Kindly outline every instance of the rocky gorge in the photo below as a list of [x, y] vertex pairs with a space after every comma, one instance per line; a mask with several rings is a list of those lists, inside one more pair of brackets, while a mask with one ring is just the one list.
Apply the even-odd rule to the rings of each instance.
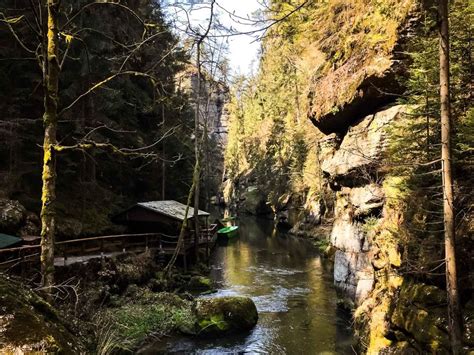
[[[474, 353], [474, 130], [472, 36], [474, 32], [474, 3], [466, 0], [273, 0], [261, 2], [254, 16], [244, 17], [213, 0], [185, 2], [190, 13], [198, 8], [209, 12], [208, 24], [183, 24], [171, 1], [45, 1], [7, 0], [0, 8], [0, 108], [0, 135], [5, 143], [0, 148], [0, 242], [0, 349], [7, 353], [124, 353], [156, 351], [153, 342], [173, 334], [183, 338], [166, 349], [202, 349], [285, 353], [355, 351], [362, 354]], [[225, 54], [228, 40], [248, 33], [259, 37], [258, 65], [244, 75], [233, 72]], [[145, 200], [157, 205], [171, 199], [187, 212], [168, 214], [169, 208], [152, 219], [146, 207], [127, 227], [113, 223], [118, 213]], [[210, 254], [210, 225], [239, 223], [240, 237], [227, 239]], [[247, 20], [256, 32], [222, 28], [221, 15], [237, 23]], [[211, 204], [227, 207], [236, 217], [211, 213]], [[66, 259], [79, 256], [88, 258], [69, 266]], [[190, 204], [195, 211], [193, 225], [188, 224]], [[197, 228], [201, 208], [206, 222]], [[264, 218], [237, 218], [245, 214]], [[212, 340], [231, 335], [221, 343]]]
[[[340, 290], [340, 296], [347, 307], [355, 309], [356, 329], [365, 343], [367, 353], [376, 354], [383, 350], [395, 354], [403, 354], [409, 351], [449, 351], [449, 340], [445, 310], [446, 296], [442, 289], [435, 286], [414, 281], [409, 277], [403, 275], [404, 239], [400, 237], [403, 226], [403, 212], [400, 200], [404, 198], [403, 178], [390, 174], [390, 132], [407, 118], [410, 107], [403, 105], [392, 105], [366, 116], [347, 128], [347, 133], [342, 137], [334, 133], [320, 140], [320, 166], [327, 188], [322, 199], [312, 194], [306, 199], [283, 192], [276, 207], [269, 201], [264, 188], [254, 184], [258, 180], [251, 174], [232, 186], [227, 182], [226, 190], [228, 203], [244, 213], [269, 216], [284, 226], [292, 227], [290, 233], [301, 237], [313, 239], [334, 262], [333, 276], [336, 288]], [[472, 346], [473, 313], [471, 300], [466, 306], [466, 344]], [[421, 334], [418, 329], [425, 329]]]
[[[267, 48], [285, 55], [294, 51], [293, 62], [300, 72], [284, 72], [272, 52], [264, 58], [257, 87], [246, 88], [258, 99], [243, 101], [244, 109], [232, 121], [239, 131], [240, 143], [229, 146], [233, 156], [227, 156], [228, 179], [224, 183], [223, 191], [226, 203], [244, 213], [267, 215], [298, 236], [311, 239], [334, 261], [333, 278], [343, 303], [353, 309], [360, 349], [370, 354], [387, 353], [448, 352], [450, 347], [447, 321], [445, 284], [441, 277], [439, 260], [444, 260], [436, 228], [440, 222], [436, 211], [437, 192], [436, 171], [419, 169], [421, 159], [413, 158], [416, 144], [427, 146], [438, 131], [420, 111], [420, 103], [407, 99], [412, 81], [414, 63], [418, 60], [411, 52], [427, 36], [422, 19], [429, 7], [425, 2], [405, 1], [388, 5], [394, 12], [389, 15], [372, 3], [364, 14], [358, 4], [344, 5], [335, 1], [327, 5], [335, 11], [332, 16], [316, 11], [308, 15], [328, 31], [323, 34], [315, 30], [313, 42], [294, 37], [295, 44], [286, 48], [279, 39], [267, 41]], [[472, 223], [459, 223], [458, 248], [464, 268], [461, 272], [465, 331], [464, 349], [472, 349], [472, 292], [473, 288]], [[379, 34], [379, 46], [370, 46], [372, 37], [377, 30], [365, 21], [381, 16], [392, 24]], [[458, 190], [472, 191], [472, 181], [461, 173], [470, 169], [467, 164], [459, 167]], [[469, 206], [473, 198], [466, 197], [457, 207], [472, 218]], [[287, 81], [296, 83], [306, 96], [295, 91], [299, 106], [294, 106], [292, 87]], [[332, 26], [328, 21], [342, 24], [339, 31], [331, 32]], [[357, 25], [366, 23], [365, 32], [358, 37]], [[295, 21], [292, 27], [306, 29], [307, 23]], [[350, 49], [334, 45], [351, 42]], [[281, 84], [280, 89], [270, 81], [269, 77]], [[340, 60], [334, 59], [334, 54], [346, 57]], [[299, 118], [305, 108], [306, 118]], [[346, 27], [347, 21], [357, 27]], [[425, 147], [417, 158], [426, 153]], [[415, 142], [409, 140], [416, 134]]]

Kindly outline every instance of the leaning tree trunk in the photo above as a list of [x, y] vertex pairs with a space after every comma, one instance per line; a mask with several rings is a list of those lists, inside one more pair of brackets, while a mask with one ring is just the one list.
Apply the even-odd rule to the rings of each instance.
[[185, 235], [188, 224], [188, 219], [189, 208], [192, 202], [193, 195], [195, 192], [196, 185], [199, 180], [199, 169], [196, 163], [194, 169], [192, 181], [192, 185], [189, 191], [185, 211], [185, 215], [181, 226], [177, 244], [172, 256], [166, 267], [164, 269], [164, 273], [167, 278], [170, 274], [178, 256], [183, 245]]
[[451, 339], [452, 352], [457, 355], [460, 351], [462, 334], [461, 329], [461, 322], [459, 298], [457, 279], [455, 241], [455, 223], [452, 168], [451, 139], [450, 91], [449, 56], [449, 38], [448, 15], [448, 0], [439, 0], [440, 36], [440, 91], [441, 113], [441, 145], [443, 184], [443, 197], [445, 245], [446, 271], [446, 279], [448, 302], [449, 331]]
[[[166, 160], [165, 162], [166, 154], [166, 144], [165, 140], [163, 140], [162, 147], [162, 157], [163, 157], [161, 162], [162, 178], [161, 195], [161, 199], [165, 201], [166, 187]], [[162, 105], [162, 120], [163, 130], [165, 127], [166, 120], [165, 113], [165, 109], [163, 103]]]
[[58, 101], [59, 63], [58, 57], [59, 37], [58, 15], [59, 5], [59, 0], [47, 0], [47, 35], [43, 45], [44, 60], [43, 64], [44, 98], [44, 108], [45, 110], [43, 118], [44, 128], [43, 158], [42, 187], [42, 199], [41, 220], [42, 224], [41, 235], [41, 258], [42, 286], [49, 297], [51, 293], [51, 288], [54, 283], [54, 247], [55, 221], [56, 179], [54, 149], [57, 142], [56, 135], [58, 115], [57, 113]]
[[[199, 238], [200, 234], [199, 213], [199, 192], [200, 188], [201, 156], [199, 141], [198, 136], [199, 132], [201, 89], [201, 45], [209, 33], [213, 22], [214, 10], [214, 5], [216, 0], [212, 0], [210, 4], [210, 16], [207, 29], [198, 39], [196, 48], [197, 52], [196, 62], [197, 74], [196, 102], [195, 119], [195, 152], [197, 180], [196, 180], [194, 200], [194, 212], [195, 242], [195, 257], [197, 262], [199, 258]], [[207, 134], [206, 128], [203, 133]]]

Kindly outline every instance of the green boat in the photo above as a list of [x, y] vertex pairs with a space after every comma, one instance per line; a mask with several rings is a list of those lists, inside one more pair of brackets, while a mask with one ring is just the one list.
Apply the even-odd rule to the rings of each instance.
[[236, 236], [238, 233], [238, 226], [229, 226], [227, 227], [226, 227], [219, 229], [217, 233], [218, 233], [219, 236], [225, 236], [229, 238]]

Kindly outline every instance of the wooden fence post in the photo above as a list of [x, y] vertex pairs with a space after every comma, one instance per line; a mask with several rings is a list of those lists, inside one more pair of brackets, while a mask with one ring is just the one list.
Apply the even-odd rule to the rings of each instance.
[[21, 277], [24, 278], [25, 269], [24, 264], [24, 256], [21, 249], [19, 251], [20, 267], [20, 269]]

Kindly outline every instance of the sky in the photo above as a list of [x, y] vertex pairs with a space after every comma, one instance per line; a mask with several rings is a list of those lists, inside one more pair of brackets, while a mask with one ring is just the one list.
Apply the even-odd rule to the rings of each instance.
[[[255, 37], [248, 35], [240, 35], [238, 36], [229, 37], [229, 57], [231, 68], [235, 73], [250, 74], [252, 70], [256, 70], [258, 63], [257, 56], [260, 46], [259, 42], [255, 41]], [[255, 0], [221, 0], [217, 2], [223, 7], [230, 12], [235, 12], [236, 15], [243, 17], [251, 16], [252, 13], [260, 9], [259, 3]], [[234, 21], [231, 20], [228, 15], [221, 15], [221, 21], [225, 24], [231, 26], [243, 32], [246, 32], [254, 30], [258, 28], [255, 24], [248, 26], [240, 25]], [[254, 62], [252, 66], [252, 61]]]
[[[260, 46], [259, 42], [255, 40], [255, 35], [245, 35], [236, 35], [225, 38], [227, 42], [229, 51], [228, 56], [231, 69], [234, 75], [237, 74], [249, 75], [256, 71], [258, 64], [258, 55]], [[239, 32], [249, 32], [257, 29], [260, 27], [251, 21], [247, 21], [247, 24], [242, 24], [243, 21], [231, 17], [226, 11], [236, 16], [245, 18], [251, 17], [253, 13], [262, 8], [257, 0], [217, 0], [217, 4], [215, 7], [219, 20], [225, 27], [231, 27]], [[197, 9], [191, 11], [190, 20], [194, 28], [200, 24], [205, 27], [210, 14], [210, 7], [202, 7], [195, 5]], [[178, 13], [177, 17], [185, 18], [184, 12]], [[170, 6], [171, 10], [176, 12], [177, 7]], [[173, 0], [169, 0], [169, 3], [173, 4]], [[199, 3], [202, 1], [193, 1]]]

